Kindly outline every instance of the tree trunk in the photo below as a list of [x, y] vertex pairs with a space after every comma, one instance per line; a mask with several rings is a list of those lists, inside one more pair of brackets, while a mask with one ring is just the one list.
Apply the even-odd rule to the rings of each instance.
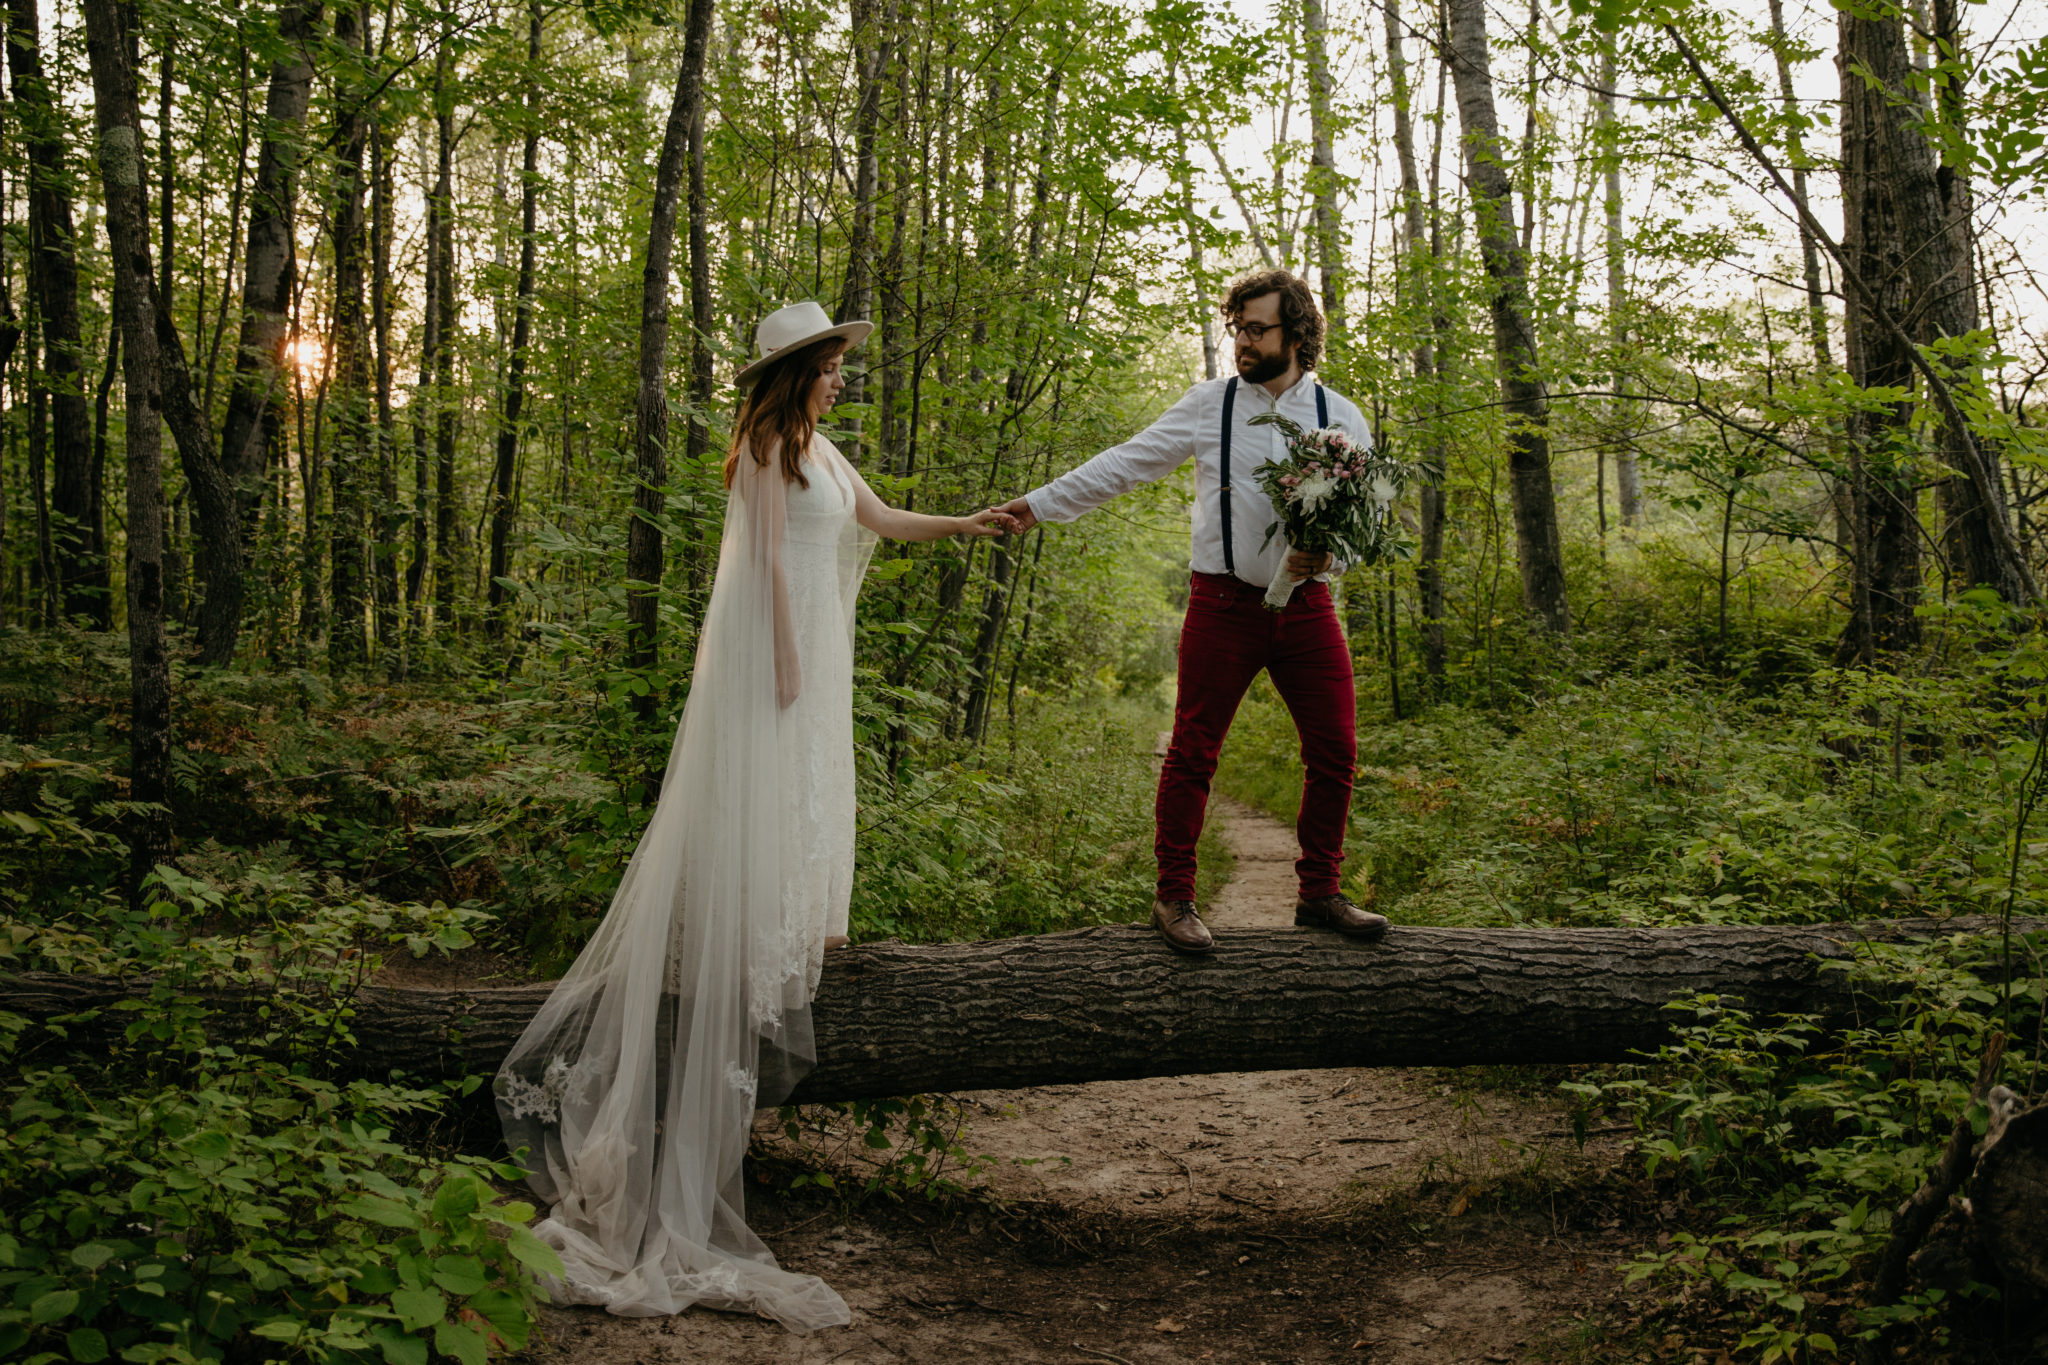
[[[1917, 644], [1921, 629], [1914, 611], [1920, 598], [1921, 572], [1915, 485], [1911, 460], [1910, 403], [1900, 402], [1884, 410], [1850, 412], [1844, 431], [1850, 448], [1852, 503], [1857, 531], [1850, 622], [1837, 648], [1842, 661], [1869, 664]], [[1843, 240], [1844, 259], [1893, 319], [1906, 317], [1914, 301], [1896, 195], [1897, 167], [1889, 155], [1890, 95], [1866, 82], [1859, 67], [1880, 74], [1905, 64], [1904, 42], [1897, 25], [1862, 19], [1845, 10], [1840, 15]], [[1852, 296], [1845, 311], [1845, 356], [1848, 375], [1859, 388], [1912, 386], [1915, 378], [1910, 352], [1901, 338], [1882, 326], [1860, 299]]]
[[492, 638], [501, 638], [505, 628], [506, 590], [502, 581], [510, 575], [510, 540], [515, 520], [513, 477], [520, 436], [535, 289], [539, 124], [539, 68], [542, 22], [539, 0], [529, 0], [529, 29], [527, 49], [529, 83], [522, 165], [520, 262], [516, 288], [515, 319], [497, 439], [494, 473], [486, 628]]
[[123, 331], [126, 426], [127, 611], [130, 652], [130, 800], [148, 804], [130, 830], [131, 894], [139, 897], [141, 879], [169, 852], [170, 740], [171, 684], [164, 624], [163, 501], [161, 436], [163, 406], [159, 382], [157, 323], [148, 218], [143, 181], [143, 142], [136, 75], [119, 0], [83, 0], [99, 140], [97, 159], [101, 173], [114, 286], [115, 323]]
[[[1916, 295], [1925, 303], [1920, 337], [1923, 343], [1975, 334], [1981, 326], [1972, 216], [1973, 202], [1967, 170], [1939, 163], [1919, 121], [1919, 111], [1907, 120], [1895, 108], [1889, 123], [1893, 156], [1899, 167], [1901, 226]], [[1944, 543], [1952, 568], [1965, 584], [1993, 588], [2008, 603], [2026, 605], [2031, 600], [2021, 568], [2011, 561], [1990, 523], [1994, 518], [2010, 527], [2012, 517], [2004, 495], [2002, 466], [1996, 442], [1981, 436], [1975, 444], [1983, 476], [1974, 480], [1966, 473], [1972, 454], [1960, 441], [1948, 441], [1944, 461], [1966, 472], [1938, 484], [1944, 522]], [[1954, 64], [1962, 56], [1961, 7], [1956, 0], [1933, 0], [1934, 38], [1945, 74], [1936, 80], [1936, 107], [1944, 124], [1957, 129], [1967, 128], [1962, 71]], [[1976, 363], [1951, 358], [1944, 367], [1954, 388], [1982, 393], [1982, 371]]]
[[[453, 630], [457, 624], [455, 603], [457, 514], [456, 475], [457, 417], [454, 390], [454, 346], [458, 309], [455, 290], [452, 190], [452, 163], [455, 138], [453, 100], [444, 90], [437, 102], [437, 176], [433, 199], [439, 205], [438, 236], [432, 248], [440, 266], [439, 321], [435, 377], [435, 537], [434, 562], [436, 619], [442, 630]], [[444, 33], [444, 45], [452, 39]]]
[[[1713, 991], [1761, 1014], [1808, 1013], [1847, 1023], [1860, 1002], [1846, 974], [1823, 966], [1851, 958], [1859, 945], [1996, 929], [1986, 918], [1938, 924], [1904, 921], [1811, 927], [1714, 926], [1659, 929], [1396, 929], [1371, 946], [1312, 929], [1234, 931], [1214, 958], [1178, 958], [1138, 925], [1104, 926], [1052, 934], [946, 945], [872, 944], [831, 953], [812, 1008], [819, 1063], [792, 1098], [804, 1102], [1197, 1074], [1333, 1067], [1594, 1063], [1625, 1062], [1671, 1038], [1673, 998]], [[364, 990], [354, 1004], [355, 1052], [339, 1064], [357, 1074], [451, 1077], [494, 1071], [553, 987], [543, 983], [511, 987]], [[148, 995], [148, 981], [39, 973], [0, 979], [10, 1012], [41, 1020]], [[212, 992], [224, 1035], [259, 996]], [[79, 1029], [73, 1043], [90, 1047], [92, 1034]]]
[[91, 414], [86, 396], [75, 243], [66, 156], [65, 125], [43, 70], [35, 0], [9, 0], [8, 56], [15, 109], [19, 115], [28, 162], [30, 290], [41, 332], [40, 382], [48, 412], [48, 553], [44, 567], [53, 580], [48, 586], [63, 616], [104, 617], [110, 581], [106, 564], [93, 556], [89, 522], [93, 500]]
[[[441, 269], [441, 219], [447, 208], [437, 188], [427, 195], [427, 212], [423, 237], [424, 253], [421, 350], [417, 386], [409, 414], [413, 440], [414, 488], [411, 535], [412, 551], [407, 573], [406, 598], [410, 628], [416, 631], [422, 623], [425, 585], [429, 554], [428, 521], [432, 472], [429, 429], [442, 400], [435, 383], [442, 340], [440, 311]], [[437, 52], [433, 92], [436, 109], [443, 98], [447, 60], [445, 49]]]
[[[1615, 39], [1608, 38], [1603, 58], [1599, 124], [1605, 184], [1605, 247], [1607, 274], [1609, 347], [1615, 359], [1609, 382], [1617, 395], [1626, 392], [1626, 374], [1620, 359], [1627, 347], [1627, 311], [1625, 244], [1621, 182], [1621, 153], [1618, 143], [1614, 88], [1617, 77]], [[1624, 441], [1613, 445], [1617, 498], [1623, 526], [1638, 526], [1642, 516], [1641, 475], [1633, 449]], [[1624, 422], [1625, 400], [1616, 398], [1612, 410], [1611, 432], [1618, 434]], [[1604, 507], [1600, 516], [1604, 532]]]
[[684, 65], [695, 74], [690, 84], [688, 107], [688, 210], [692, 331], [690, 364], [692, 413], [687, 430], [686, 452], [690, 461], [701, 461], [710, 448], [710, 430], [707, 418], [714, 396], [713, 356], [709, 339], [714, 325], [708, 222], [709, 206], [705, 164], [706, 100], [704, 96], [704, 74], [717, 0], [690, 0], [686, 21]]
[[[963, 728], [964, 735], [977, 745], [985, 736], [996, 682], [998, 656], [1013, 600], [1014, 576], [1022, 549], [1011, 536], [998, 537], [991, 551], [988, 588], [969, 668], [969, 685]], [[1019, 278], [1030, 288], [1041, 256], [1063, 74], [1055, 70], [1046, 86], [1045, 105], [1033, 189], [1033, 202]], [[1005, 413], [995, 441], [999, 461], [1004, 448], [1003, 430], [1021, 419], [1027, 385], [1022, 360], [1025, 348], [1021, 322], [1012, 353], [1015, 357], [1005, 381]]]
[[400, 610], [397, 540], [400, 520], [396, 434], [391, 402], [392, 374], [391, 323], [391, 254], [395, 231], [391, 129], [380, 118], [371, 128], [372, 202], [369, 225], [371, 264], [371, 319], [374, 344], [374, 382], [377, 434], [376, 451], [377, 506], [373, 516], [374, 536], [372, 585], [377, 638], [397, 665]]
[[1505, 414], [1509, 423], [1509, 479], [1525, 610], [1548, 630], [1562, 634], [1569, 630], [1570, 620], [1551, 472], [1547, 395], [1538, 367], [1537, 341], [1530, 313], [1526, 255], [1514, 231], [1513, 194], [1500, 149], [1482, 0], [1448, 0], [1450, 54], [1462, 128], [1474, 221], [1491, 287], [1489, 304]]
[[278, 7], [279, 46], [272, 62], [256, 181], [251, 199], [242, 291], [243, 314], [222, 440], [221, 460], [233, 480], [247, 525], [261, 495], [262, 477], [283, 420], [290, 309], [296, 276], [293, 230], [302, 135], [312, 88], [311, 45], [324, 8], [318, 0], [287, 1]]
[[[837, 321], [871, 318], [873, 304], [875, 227], [879, 178], [880, 111], [884, 76], [894, 44], [897, 5], [891, 2], [884, 13], [877, 0], [855, 0], [853, 7], [858, 78], [855, 124], [856, 167], [847, 271]], [[864, 369], [851, 370], [842, 401], [852, 404], [864, 402], [866, 391]], [[862, 426], [858, 417], [847, 417], [843, 421], [857, 437]]]
[[[703, 48], [685, 43], [685, 59], [680, 68], [656, 170], [643, 275], [636, 402], [634, 510], [629, 521], [626, 575], [628, 581], [627, 618], [630, 634], [629, 667], [650, 670], [658, 660], [658, 602], [663, 569], [663, 539], [654, 519], [663, 513], [666, 484], [669, 414], [665, 386], [665, 368], [669, 327], [669, 291], [677, 205], [685, 179], [692, 107], [701, 99]], [[643, 718], [653, 718], [657, 699], [650, 690], [636, 697], [636, 709]]]
[[367, 659], [365, 532], [367, 501], [364, 483], [373, 468], [376, 438], [370, 407], [370, 355], [365, 323], [365, 162], [371, 125], [366, 10], [344, 0], [333, 23], [338, 54], [335, 70], [336, 148], [331, 216], [334, 254], [333, 377], [331, 399], [335, 437], [328, 462], [332, 493], [329, 533], [332, 615], [329, 636], [329, 661], [338, 671], [353, 667]]
[[[1392, 94], [1394, 136], [1401, 179], [1404, 236], [1401, 268], [1396, 277], [1397, 302], [1416, 335], [1410, 359], [1418, 390], [1435, 395], [1438, 359], [1433, 343], [1438, 331], [1437, 231], [1432, 222], [1425, 233], [1425, 215], [1414, 140], [1412, 103], [1399, 0], [1385, 0], [1383, 12]], [[1420, 543], [1416, 571], [1423, 626], [1425, 671], [1431, 679], [1441, 679], [1445, 668], [1443, 544], [1444, 516], [1443, 468], [1446, 454], [1438, 423], [1428, 463], [1437, 475], [1420, 488]]]
[[1302, 0], [1312, 141], [1311, 187], [1314, 200], [1315, 229], [1323, 310], [1332, 347], [1349, 344], [1345, 338], [1342, 234], [1338, 178], [1334, 157], [1334, 120], [1331, 108], [1331, 82], [1327, 51], [1327, 18], [1322, 0]]
[[[1798, 107], [1787, 49], [1788, 40], [1783, 17], [1783, 0], [1769, 0], [1774, 56], [1781, 103], [1786, 120], [1787, 149], [1795, 198], [1802, 209], [1809, 204], [1802, 131], [1797, 121]], [[1832, 369], [1828, 319], [1819, 260], [1819, 247], [1803, 217], [1799, 223], [1804, 289], [1807, 297], [1809, 330], [1816, 365], [1823, 370]]]
[[1214, 302], [1210, 296], [1203, 240], [1203, 227], [1196, 209], [1191, 162], [1186, 128], [1188, 113], [1180, 105], [1178, 64], [1176, 54], [1169, 52], [1167, 56], [1169, 95], [1176, 107], [1174, 113], [1177, 159], [1175, 170], [1181, 211], [1188, 243], [1190, 276], [1201, 333], [1205, 379], [1214, 381], [1219, 375], [1219, 347]]

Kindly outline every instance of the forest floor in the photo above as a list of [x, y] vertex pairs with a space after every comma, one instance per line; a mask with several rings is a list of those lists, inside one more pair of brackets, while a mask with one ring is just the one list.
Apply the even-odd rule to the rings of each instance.
[[[992, 1156], [984, 1200], [922, 1206], [872, 1200], [851, 1215], [815, 1196], [754, 1192], [748, 1218], [786, 1267], [823, 1275], [850, 1303], [853, 1325], [799, 1339], [771, 1322], [698, 1310], [666, 1319], [619, 1319], [593, 1309], [550, 1310], [533, 1361], [641, 1365], [669, 1362], [1040, 1362], [1371, 1362], [1375, 1365], [1453, 1365], [1527, 1361], [1714, 1360], [1674, 1339], [1631, 1349], [1630, 1314], [1616, 1267], [1659, 1240], [1659, 1217], [1619, 1175], [1621, 1138], [1597, 1131], [1581, 1152], [1550, 1086], [1514, 1074], [1332, 1069], [1095, 1083], [965, 1095], [968, 1152]], [[1238, 863], [1206, 917], [1227, 953], [1230, 929], [1292, 924], [1293, 831], [1248, 806], [1220, 799], [1223, 834]], [[758, 1134], [772, 1150], [782, 1140], [769, 1113]]]

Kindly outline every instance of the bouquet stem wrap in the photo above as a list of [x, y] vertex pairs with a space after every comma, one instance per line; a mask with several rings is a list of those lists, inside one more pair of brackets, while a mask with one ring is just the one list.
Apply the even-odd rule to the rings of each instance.
[[1302, 580], [1292, 576], [1284, 557], [1261, 601], [1268, 610], [1276, 613], [1284, 611]]

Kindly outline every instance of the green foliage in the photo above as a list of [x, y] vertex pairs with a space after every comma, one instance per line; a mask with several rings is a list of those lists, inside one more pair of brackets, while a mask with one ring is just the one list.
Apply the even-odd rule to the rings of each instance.
[[[436, 1158], [406, 1147], [393, 1132], [439, 1110], [476, 1081], [437, 1087], [329, 1079], [323, 1065], [335, 1049], [352, 1046], [349, 1001], [383, 949], [449, 949], [467, 944], [476, 911], [314, 896], [302, 879], [257, 871], [231, 893], [165, 868], [146, 912], [104, 905], [90, 930], [69, 920], [0, 922], [0, 953], [12, 968], [141, 974], [148, 988], [110, 1011], [70, 1016], [37, 1029], [1, 1013], [0, 1248], [0, 1356], [30, 1360], [210, 1361], [264, 1359], [425, 1365], [431, 1351], [471, 1364], [527, 1342], [541, 1295], [537, 1275], [560, 1273], [554, 1254], [525, 1228], [532, 1206], [499, 1200], [491, 1181], [517, 1177], [515, 1168], [471, 1157]], [[88, 1071], [39, 1057], [83, 1033], [105, 1060]], [[197, 991], [237, 991], [246, 1003], [230, 1017], [210, 1013]]]
[[946, 1200], [967, 1195], [995, 1160], [988, 1155], [971, 1153], [966, 1145], [968, 1126], [964, 1105], [950, 1097], [916, 1096], [910, 1098], [850, 1101], [810, 1106], [783, 1106], [778, 1113], [784, 1135], [805, 1167], [787, 1182], [791, 1189], [814, 1188], [828, 1193], [849, 1211], [872, 1198]]
[[[1750, 664], [1773, 675], [1773, 686], [1751, 693], [1745, 674], [1728, 680], [1651, 652], [1645, 670], [1608, 673], [1594, 666], [1546, 678], [1544, 691], [1513, 711], [1441, 704], [1400, 725], [1363, 721], [1347, 877], [1396, 919], [1444, 924], [1797, 922], [2000, 910], [2009, 873], [2020, 914], [2048, 905], [2048, 868], [2031, 856], [2012, 866], [2011, 807], [2032, 757], [2034, 706], [2013, 703], [2037, 687], [2040, 645], [1956, 622], [1953, 649], [1905, 675], [1819, 667], [1789, 639], [1780, 650], [1793, 664], [1752, 651]], [[1219, 781], [1278, 816], [1291, 815], [1299, 784], [1292, 722], [1264, 683], [1252, 691], [1226, 745]]]
[[871, 777], [863, 782], [852, 919], [853, 937], [917, 940], [990, 938], [1138, 919], [1150, 908], [1154, 871], [1149, 843], [1154, 741], [1168, 719], [1155, 703], [1109, 699], [1057, 703], [1029, 696], [1020, 700], [1017, 726], [1005, 747], [968, 763], [907, 775], [891, 789]]
[[1616, 1111], [1636, 1124], [1644, 1173], [1668, 1194], [1682, 1193], [1701, 1208], [1703, 1227], [1675, 1233], [1668, 1248], [1641, 1254], [1628, 1269], [1628, 1280], [1700, 1284], [1731, 1323], [1751, 1320], [1738, 1345], [1768, 1360], [1797, 1358], [1799, 1350], [1834, 1351], [1836, 1341], [1872, 1338], [1882, 1325], [1923, 1323], [1944, 1301], [1941, 1289], [1928, 1290], [1884, 1310], [1847, 1307], [1856, 1283], [1887, 1239], [1892, 1210], [1917, 1187], [1965, 1110], [1981, 1136], [1984, 1112], [1970, 1103], [1970, 1085], [1993, 1032], [2021, 1040], [2005, 1052], [2006, 1083], [2030, 1094], [2043, 1080], [2039, 1021], [2045, 992], [2040, 966], [2048, 935], [2016, 944], [2028, 967], [2001, 985], [1998, 941], [1960, 938], [1937, 945], [1863, 945], [1854, 961], [1826, 964], [1846, 973], [1869, 1000], [1869, 1024], [1830, 1032], [1808, 1017], [1767, 1022], [1712, 995], [1673, 1002], [1676, 1039], [1645, 1064], [1562, 1087], [1575, 1098], [1578, 1131], [1600, 1110]]

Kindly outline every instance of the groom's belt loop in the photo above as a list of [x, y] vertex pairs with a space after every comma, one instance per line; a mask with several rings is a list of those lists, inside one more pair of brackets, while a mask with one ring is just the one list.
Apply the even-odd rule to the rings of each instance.
[[1232, 510], [1230, 456], [1232, 432], [1232, 419], [1238, 382], [1236, 376], [1227, 381], [1222, 408], [1220, 470], [1221, 474], [1220, 495], [1221, 527], [1226, 573], [1235, 577], [1234, 552], [1231, 514]]

